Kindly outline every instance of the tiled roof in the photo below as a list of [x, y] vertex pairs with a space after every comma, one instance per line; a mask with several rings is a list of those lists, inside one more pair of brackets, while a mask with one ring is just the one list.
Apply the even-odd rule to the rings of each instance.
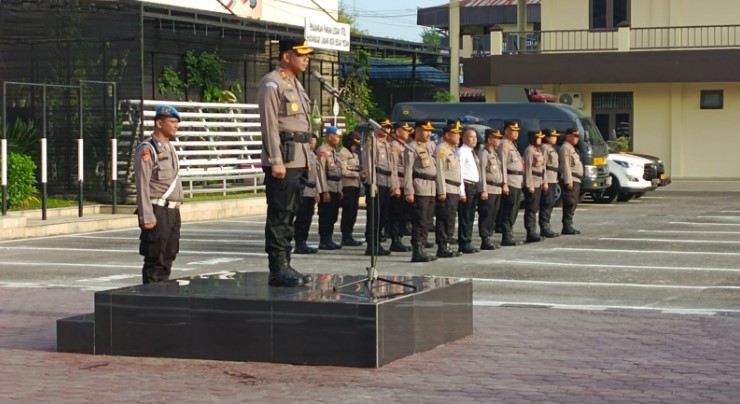
[[[517, 5], [517, 0], [460, 0], [460, 7], [475, 7], [498, 6], [502, 6]], [[537, 4], [541, 4], [541, 0], [527, 0], [527, 5]]]

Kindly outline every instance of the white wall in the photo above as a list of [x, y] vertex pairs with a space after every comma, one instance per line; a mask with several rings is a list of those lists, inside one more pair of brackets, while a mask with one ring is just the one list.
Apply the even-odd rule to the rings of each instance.
[[[740, 166], [735, 155], [740, 148], [737, 119], [740, 114], [740, 83], [670, 83], [663, 84], [546, 85], [543, 90], [550, 93], [580, 92], [584, 103], [583, 112], [591, 116], [592, 92], [620, 92], [625, 91], [633, 93], [633, 150], [658, 156], [663, 159], [669, 174], [675, 178], [715, 179], [740, 179]], [[724, 108], [720, 110], [700, 110], [700, 90], [717, 90], [724, 90]]]
[[[307, 0], [259, 0], [258, 3], [261, 8], [261, 12], [258, 19], [273, 22], [298, 26], [304, 26], [304, 17], [317, 18], [330, 18], [312, 2]], [[214, 0], [139, 0], [144, 2], [157, 3], [169, 6], [173, 6], [191, 8], [199, 10], [223, 13], [229, 14], [218, 1]], [[336, 18], [338, 13], [339, 4], [339, 0], [316, 0], [316, 3]], [[242, 7], [240, 0], [234, 0], [235, 7]], [[229, 4], [231, 0], [222, 0], [222, 3]]]

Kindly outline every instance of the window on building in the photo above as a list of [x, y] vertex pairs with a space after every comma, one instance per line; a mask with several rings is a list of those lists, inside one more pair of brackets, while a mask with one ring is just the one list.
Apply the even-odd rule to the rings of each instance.
[[621, 22], [630, 22], [630, 0], [590, 0], [591, 18], [590, 29], [615, 29]]
[[723, 109], [723, 90], [702, 90], [700, 98], [700, 109]]

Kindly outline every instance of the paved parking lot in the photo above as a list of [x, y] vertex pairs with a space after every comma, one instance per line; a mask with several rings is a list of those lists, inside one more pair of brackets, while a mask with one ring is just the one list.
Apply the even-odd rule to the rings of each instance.
[[[577, 236], [564, 236], [539, 243], [504, 248], [426, 264], [410, 264], [410, 253], [397, 253], [379, 259], [378, 269], [381, 274], [426, 274], [475, 278], [475, 303], [482, 305], [524, 304], [593, 309], [612, 308], [707, 312], [732, 312], [740, 310], [740, 267], [737, 263], [740, 252], [740, 210], [734, 193], [716, 194], [681, 193], [659, 190], [638, 200], [608, 205], [583, 203], [576, 214], [576, 224], [584, 233]], [[55, 286], [97, 290], [124, 286], [140, 282], [140, 258], [137, 254], [137, 228], [103, 232], [1, 242], [0, 287], [32, 287]], [[263, 217], [244, 217], [227, 220], [184, 224], [182, 234], [181, 251], [175, 264], [173, 277], [224, 271], [266, 271], [266, 256], [263, 252]], [[362, 246], [336, 251], [322, 251], [317, 255], [294, 256], [294, 266], [307, 272], [363, 274], [369, 263]], [[361, 237], [364, 230], [364, 211], [360, 211], [356, 236]], [[318, 244], [314, 226], [311, 242]], [[558, 220], [561, 212], [557, 208], [553, 216]], [[523, 232], [520, 219], [517, 224], [521, 237]]]
[[[424, 264], [410, 264], [410, 253], [381, 258], [378, 268], [384, 274], [429, 274], [475, 278], [475, 335], [375, 370], [189, 360], [112, 357], [56, 353], [55, 319], [93, 310], [92, 291], [139, 283], [140, 267], [135, 229], [3, 242], [0, 251], [0, 402], [335, 402], [340, 403], [412, 402], [736, 402], [740, 384], [740, 284], [737, 245], [740, 241], [740, 212], [736, 194], [697, 194], [660, 190], [639, 200], [613, 205], [582, 204], [575, 221], [584, 234]], [[186, 224], [174, 276], [237, 270], [263, 271], [267, 264], [262, 248], [262, 216]], [[360, 247], [294, 258], [305, 272], [363, 273], [369, 261]]]

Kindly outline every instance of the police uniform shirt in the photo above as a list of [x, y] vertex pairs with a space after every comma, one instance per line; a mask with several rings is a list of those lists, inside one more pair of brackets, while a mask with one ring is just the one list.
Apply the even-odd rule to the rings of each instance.
[[396, 170], [399, 180], [401, 186], [403, 182], [402, 179], [405, 175], [405, 165], [404, 161], [405, 151], [405, 147], [395, 139], [390, 144], [390, 149], [392, 157], [395, 158]]
[[[363, 164], [370, 172], [374, 164], [376, 175], [376, 185], [393, 189], [399, 187], [398, 176], [396, 166], [396, 162], [389, 143], [384, 140], [376, 140], [377, 147], [373, 149], [373, 139], [368, 136], [368, 141], [366, 146], [363, 150], [364, 157]], [[372, 180], [369, 175], [364, 182], [368, 183]]]
[[321, 188], [318, 179], [318, 174], [319, 170], [318, 161], [316, 154], [309, 149], [307, 156], [308, 164], [308, 173], [307, 184], [304, 188], [303, 196], [312, 198], [321, 193]]
[[[432, 142], [428, 142], [420, 144], [413, 140], [409, 145], [409, 149], [405, 149], [404, 159], [405, 163], [404, 184], [404, 190], [406, 195], [413, 194], [421, 196], [436, 196], [436, 181], [435, 183], [437, 169], [436, 162], [434, 155], [434, 146]], [[431, 179], [414, 178], [414, 174], [419, 174]]]
[[319, 181], [321, 185], [322, 192], [341, 192], [342, 185], [341, 180], [341, 172], [338, 164], [337, 151], [326, 143], [324, 143], [318, 148], [319, 172]]
[[501, 165], [498, 155], [495, 151], [489, 151], [488, 148], [482, 148], [478, 153], [481, 173], [483, 172], [484, 180], [479, 183], [479, 192], [486, 192], [490, 194], [502, 194], [503, 177]]
[[460, 187], [460, 196], [466, 196], [464, 182], [471, 182], [478, 185], [480, 181], [480, 167], [478, 158], [474, 150], [467, 145], [464, 144], [458, 148], [456, 153], [460, 164], [461, 174], [463, 183]]
[[525, 149], [524, 156], [525, 165], [524, 188], [538, 188], [542, 186], [544, 178], [544, 159], [540, 149], [533, 145], [530, 145]]
[[[166, 193], [179, 171], [179, 162], [172, 142], [161, 142], [153, 138], [143, 142], [137, 147], [134, 159], [134, 168], [137, 198], [138, 218], [140, 224], [157, 222], [153, 211], [152, 201], [160, 198]], [[183, 196], [182, 180], [178, 177], [175, 189], [166, 199], [171, 202], [182, 202]]]
[[523, 171], [524, 167], [522, 157], [517, 148], [515, 143], [513, 143], [507, 139], [503, 139], [497, 150], [500, 159], [502, 163], [504, 181], [508, 186], [521, 189], [523, 181]]
[[270, 166], [274, 164], [285, 164], [286, 168], [302, 168], [307, 166], [310, 149], [309, 143], [295, 143], [295, 152], [294, 161], [284, 163], [281, 148], [280, 132], [310, 134], [310, 99], [297, 78], [289, 78], [280, 67], [264, 76], [258, 87], [258, 104], [261, 117], [262, 151], [261, 158], [263, 166]]
[[345, 187], [361, 187], [360, 175], [361, 167], [359, 158], [357, 154], [344, 147], [339, 151], [337, 160], [340, 170], [342, 186]]
[[543, 144], [540, 146], [540, 150], [542, 153], [544, 158], [545, 168], [545, 181], [548, 183], [557, 183], [558, 178], [559, 158], [558, 153], [554, 146], [549, 144]]
[[437, 174], [436, 178], [437, 194], [460, 194], [460, 188], [462, 184], [462, 175], [460, 167], [460, 163], [454, 148], [445, 142], [441, 142], [437, 147], [435, 154], [437, 162]]
[[580, 183], [583, 172], [583, 168], [580, 157], [572, 145], [566, 142], [560, 147], [559, 156], [561, 179], [565, 184], [574, 183]]

